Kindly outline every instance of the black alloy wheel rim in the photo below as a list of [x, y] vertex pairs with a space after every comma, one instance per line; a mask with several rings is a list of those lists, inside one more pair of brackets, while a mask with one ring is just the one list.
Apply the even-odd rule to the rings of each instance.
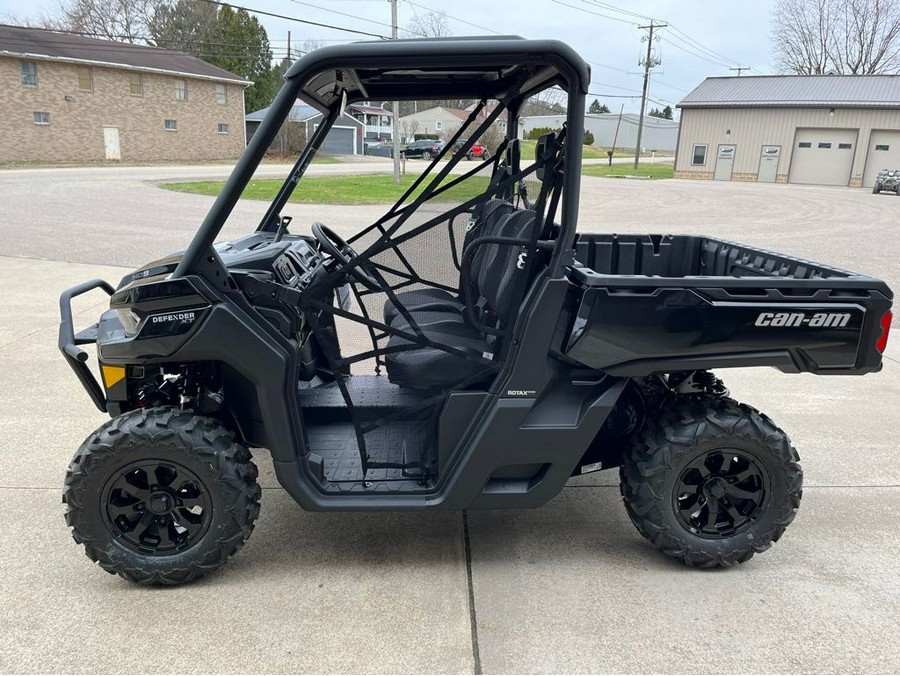
[[764, 510], [769, 490], [769, 478], [763, 467], [748, 453], [735, 449], [717, 449], [700, 455], [683, 469], [674, 487], [673, 498], [675, 513], [680, 523], [691, 533], [705, 539], [720, 539], [734, 536], [746, 530], [758, 519]]
[[206, 534], [212, 517], [212, 501], [208, 491], [197, 475], [179, 464], [161, 460], [142, 460], [130, 464], [117, 471], [107, 483], [101, 497], [105, 525], [123, 546], [145, 555], [165, 556], [179, 553], [193, 546]]

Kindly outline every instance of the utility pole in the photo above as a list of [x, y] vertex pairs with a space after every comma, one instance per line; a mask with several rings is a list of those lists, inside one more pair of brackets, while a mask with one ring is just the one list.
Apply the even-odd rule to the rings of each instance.
[[287, 60], [289, 66], [292, 63], [291, 58], [291, 32], [292, 31], [288, 30], [287, 35]]
[[[399, 104], [396, 100], [392, 102], [392, 125], [393, 171], [395, 183], [399, 184], [401, 179], [400, 170], [400, 150], [399, 127]], [[391, 25], [392, 29], [391, 36], [394, 41], [398, 38], [398, 13], [397, 8], [398, 0], [389, 0], [391, 7], [391, 12], [392, 16]]]
[[731, 71], [737, 71], [737, 77], [740, 77], [742, 72], [746, 70], [751, 70], [751, 68], [749, 67], [732, 67], [728, 69]]
[[638, 169], [641, 149], [642, 136], [649, 82], [650, 70], [661, 63], [660, 59], [653, 58], [652, 53], [653, 35], [655, 29], [668, 27], [666, 23], [656, 24], [651, 19], [651, 24], [644, 26], [639, 26], [640, 29], [649, 30], [649, 34], [647, 40], [647, 52], [646, 57], [643, 61], [644, 69], [644, 74], [640, 113], [635, 153], [634, 169]]

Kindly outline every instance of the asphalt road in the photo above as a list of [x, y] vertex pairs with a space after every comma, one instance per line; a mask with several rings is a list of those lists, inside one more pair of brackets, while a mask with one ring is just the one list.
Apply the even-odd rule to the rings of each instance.
[[[59, 290], [98, 275], [114, 281], [129, 267], [184, 246], [213, 199], [165, 192], [151, 181], [198, 177], [196, 167], [0, 171], [0, 349], [0, 672], [460, 672], [895, 673], [900, 670], [900, 535], [900, 472], [894, 435], [900, 427], [900, 350], [890, 345], [883, 372], [863, 378], [828, 378], [751, 369], [722, 372], [735, 397], [762, 409], [790, 434], [804, 461], [805, 489], [799, 517], [772, 550], [733, 570], [702, 573], [669, 561], [647, 546], [625, 516], [612, 472], [581, 477], [547, 506], [531, 512], [470, 512], [467, 530], [461, 514], [307, 514], [276, 485], [266, 452], [256, 452], [264, 487], [262, 515], [249, 544], [218, 574], [182, 589], [139, 589], [94, 567], [72, 541], [63, 523], [60, 488], [68, 461], [85, 436], [102, 421], [55, 350]], [[709, 233], [879, 276], [900, 289], [900, 245], [894, 236], [900, 200], [860, 190], [683, 181], [654, 182], [584, 178], [580, 226], [587, 231]], [[349, 233], [377, 217], [379, 208], [293, 206], [294, 224], [321, 220]], [[240, 204], [226, 231], [236, 235], [255, 225], [263, 205]], [[104, 303], [88, 296], [76, 305], [78, 324], [93, 322]]]

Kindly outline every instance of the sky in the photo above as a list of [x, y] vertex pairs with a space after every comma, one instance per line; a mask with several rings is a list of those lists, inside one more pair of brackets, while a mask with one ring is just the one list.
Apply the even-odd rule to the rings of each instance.
[[[729, 67], [750, 66], [745, 75], [774, 73], [769, 51], [770, 13], [775, 0], [527, 0], [399, 0], [398, 19], [402, 38], [410, 35], [403, 31], [415, 17], [436, 9], [446, 12], [452, 35], [516, 34], [528, 38], [554, 38], [568, 43], [592, 64], [592, 94], [587, 101], [598, 98], [615, 113], [624, 105], [625, 112], [639, 111], [643, 69], [638, 62], [646, 55], [646, 31], [637, 27], [653, 20], [670, 24], [656, 32], [653, 54], [662, 62], [652, 70], [648, 107], [673, 106], [707, 76], [735, 76]], [[390, 2], [383, 0], [235, 0], [230, 4], [381, 35], [390, 35]], [[330, 44], [373, 38], [257, 14], [267, 31], [276, 59], [286, 55], [288, 30], [295, 48], [310, 39]], [[0, 0], [0, 15], [26, 17], [52, 13], [60, 0]]]

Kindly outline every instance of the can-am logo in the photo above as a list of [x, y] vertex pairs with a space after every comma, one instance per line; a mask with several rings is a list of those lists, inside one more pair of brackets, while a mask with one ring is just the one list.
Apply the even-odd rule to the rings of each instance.
[[192, 323], [195, 319], [195, 312], [189, 312], [173, 313], [162, 315], [157, 315], [152, 317], [152, 324], [173, 322]]
[[850, 313], [837, 313], [819, 312], [810, 314], [803, 312], [761, 312], [754, 322], [755, 326], [766, 327], [783, 327], [842, 328], [848, 324], [851, 317]]

